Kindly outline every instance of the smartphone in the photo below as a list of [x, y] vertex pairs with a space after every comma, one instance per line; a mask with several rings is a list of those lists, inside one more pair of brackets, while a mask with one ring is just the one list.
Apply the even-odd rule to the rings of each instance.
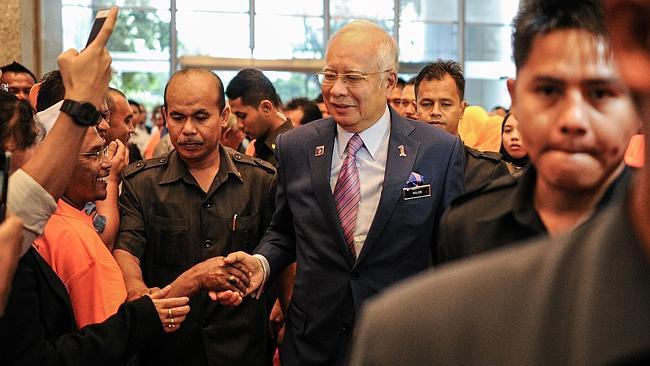
[[2, 151], [0, 162], [0, 213], [0, 222], [3, 222], [6, 216], [7, 198], [8, 184], [9, 174], [11, 162], [11, 152]]
[[110, 11], [109, 9], [102, 9], [104, 10], [99, 10], [95, 17], [89, 37], [87, 42], [86, 47], [96, 38], [104, 23]]

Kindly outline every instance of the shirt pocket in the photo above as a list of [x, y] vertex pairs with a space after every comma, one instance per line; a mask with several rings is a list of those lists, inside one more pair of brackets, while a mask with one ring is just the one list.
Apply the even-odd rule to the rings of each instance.
[[237, 219], [230, 223], [231, 225], [231, 247], [228, 252], [240, 251], [251, 252], [257, 246], [259, 239], [259, 232], [260, 216], [259, 212], [248, 216], [237, 216]]
[[189, 264], [191, 260], [191, 254], [188, 245], [188, 230], [186, 220], [179, 218], [171, 218], [154, 215], [152, 213], [151, 218], [152, 235], [154, 250], [154, 261], [156, 264], [172, 266], [183, 266]]

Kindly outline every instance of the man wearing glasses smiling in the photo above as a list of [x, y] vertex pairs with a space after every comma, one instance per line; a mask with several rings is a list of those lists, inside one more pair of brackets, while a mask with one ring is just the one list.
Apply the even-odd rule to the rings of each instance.
[[126, 289], [119, 267], [93, 225], [93, 219], [84, 210], [86, 203], [105, 199], [107, 194], [107, 180], [112, 165], [107, 156], [107, 148], [95, 128], [89, 128], [82, 144], [77, 164], [62, 197], [57, 203], [57, 210], [47, 223], [42, 236], [35, 240], [34, 245], [45, 260], [52, 268], [65, 285], [69, 294], [78, 327], [101, 322], [116, 312], [118, 308], [126, 299]]
[[[459, 139], [429, 125], [405, 119], [386, 104], [397, 79], [397, 44], [387, 33], [375, 24], [365, 21], [355, 21], [340, 29], [330, 40], [326, 54], [326, 67], [318, 74], [324, 101], [332, 117], [284, 133], [277, 138], [275, 152], [278, 163], [278, 186], [275, 215], [254, 256], [241, 252], [233, 253], [225, 260], [230, 263], [243, 262], [252, 274], [249, 294], [273, 280], [292, 262], [297, 261], [296, 280], [287, 316], [286, 331], [281, 356], [283, 365], [345, 365], [356, 316], [364, 300], [394, 283], [429, 267], [434, 253], [437, 222], [449, 202], [463, 191], [463, 149]], [[224, 292], [216, 296], [224, 305], [235, 301], [236, 294]]]

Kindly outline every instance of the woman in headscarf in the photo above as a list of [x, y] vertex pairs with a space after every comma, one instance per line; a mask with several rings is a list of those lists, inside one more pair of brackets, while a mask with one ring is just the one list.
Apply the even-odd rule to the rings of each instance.
[[527, 147], [518, 130], [518, 120], [511, 114], [507, 114], [504, 119], [502, 125], [502, 143], [499, 151], [502, 155], [502, 159], [506, 162], [511, 175], [517, 176], [521, 174], [522, 170], [527, 164], [529, 160]]

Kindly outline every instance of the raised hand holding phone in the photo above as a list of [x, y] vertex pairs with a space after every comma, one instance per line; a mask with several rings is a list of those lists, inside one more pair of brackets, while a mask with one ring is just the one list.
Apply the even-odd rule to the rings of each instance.
[[70, 49], [61, 54], [57, 61], [62, 73], [63, 81], [65, 89], [65, 99], [69, 99], [77, 101], [86, 101], [92, 103], [99, 108], [103, 102], [104, 94], [111, 76], [111, 58], [106, 47], [106, 45], [114, 28], [117, 19], [118, 9], [114, 7], [109, 10], [101, 27], [94, 38], [85, 49], [80, 52], [74, 49]]
[[110, 12], [109, 8], [98, 11], [96, 15], [85, 47], [88, 47], [97, 36]]

